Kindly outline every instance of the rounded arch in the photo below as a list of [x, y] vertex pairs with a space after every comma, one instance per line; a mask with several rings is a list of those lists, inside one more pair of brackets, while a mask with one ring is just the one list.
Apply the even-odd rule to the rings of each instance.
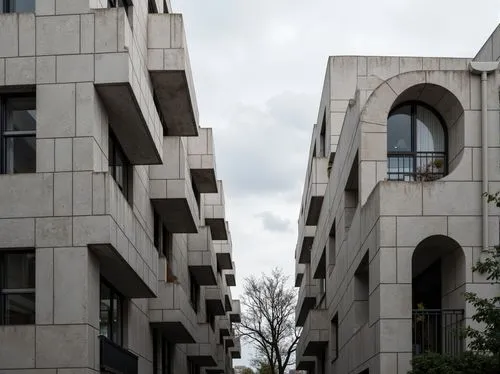
[[[450, 174], [459, 163], [464, 145], [464, 108], [468, 108], [468, 102], [464, 94], [464, 85], [469, 80], [468, 72], [462, 71], [415, 71], [397, 75], [381, 83], [370, 95], [360, 114], [361, 132], [373, 132], [373, 124], [377, 124], [380, 133], [380, 126], [387, 126], [387, 121], [390, 111], [403, 103], [415, 101], [420, 102], [432, 108], [442, 119], [447, 131], [448, 150], [447, 169]], [[386, 157], [387, 143], [384, 148], [380, 147], [376, 152], [382, 153], [376, 156], [380, 160]], [[364, 152], [362, 146], [361, 159], [365, 159], [363, 154], [369, 154], [371, 159], [375, 156], [373, 150]], [[380, 142], [388, 140], [379, 138]]]

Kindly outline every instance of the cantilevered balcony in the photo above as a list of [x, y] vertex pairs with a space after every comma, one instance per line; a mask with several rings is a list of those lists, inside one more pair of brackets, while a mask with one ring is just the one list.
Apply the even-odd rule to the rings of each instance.
[[187, 137], [188, 147], [188, 157], [191, 170], [192, 179], [197, 188], [200, 193], [217, 193], [216, 165], [215, 160], [213, 136], [211, 128], [200, 128], [199, 133], [197, 137]]
[[228, 240], [228, 233], [227, 224], [225, 220], [225, 206], [224, 193], [222, 181], [218, 180], [217, 183], [217, 193], [209, 193], [201, 195], [203, 214], [205, 224], [211, 228], [213, 240]]
[[233, 359], [240, 359], [241, 357], [241, 346], [240, 339], [239, 337], [235, 337], [234, 340], [234, 347], [230, 348], [230, 354]]
[[100, 369], [104, 372], [130, 374], [138, 374], [138, 357], [134, 354], [120, 346], [103, 336], [99, 336]]
[[313, 244], [314, 238], [316, 231], [316, 226], [302, 226], [301, 228], [299, 224], [299, 235], [297, 245], [298, 256], [300, 264], [306, 264], [310, 263], [311, 259], [311, 249]]
[[223, 342], [223, 338], [228, 336], [233, 333], [232, 332], [232, 328], [231, 323], [228, 316], [226, 315], [222, 315], [224, 316], [216, 316], [216, 322], [220, 336], [219, 337], [219, 343], [222, 344]]
[[236, 286], [235, 273], [235, 265], [233, 261], [232, 263], [232, 269], [228, 270], [224, 270], [223, 273], [225, 277], [226, 281], [226, 283], [229, 287], [233, 287]]
[[229, 349], [235, 346], [234, 337], [231, 333], [230, 335], [224, 338], [224, 347], [227, 353], [228, 351], [229, 353]]
[[182, 15], [178, 14], [148, 14], [148, 33], [147, 37], [148, 47], [148, 66], [156, 99], [156, 104], [163, 118], [163, 124], [167, 134], [171, 136], [198, 136], [198, 111], [188, 52], [185, 37], [184, 25]]
[[210, 229], [206, 226], [201, 226], [197, 234], [188, 234], [187, 238], [188, 254], [188, 263], [189, 271], [196, 280], [197, 284], [202, 286], [217, 285], [217, 281], [216, 276], [217, 272], [216, 263], [216, 259]]
[[303, 351], [303, 356], [321, 356], [324, 352], [329, 340], [329, 327], [328, 313], [327, 309], [313, 309], [309, 311], [300, 336], [303, 337], [303, 342], [304, 346]]
[[158, 297], [149, 299], [149, 314], [151, 326], [163, 332], [169, 341], [173, 343], [194, 343], [197, 335], [197, 317], [191, 306], [188, 296], [180, 284], [176, 283], [168, 283], [163, 281], [159, 281], [159, 287]]
[[226, 364], [225, 359], [226, 357], [223, 344], [217, 344], [217, 366], [206, 368], [205, 371], [206, 374], [218, 374], [231, 373], [227, 371], [226, 370], [225, 368]]
[[234, 323], [238, 323], [241, 322], [241, 311], [240, 300], [233, 300], [232, 303], [232, 311], [229, 313], [230, 321]]
[[311, 259], [311, 267], [313, 275], [313, 278], [318, 279], [325, 279], [326, 275], [326, 251], [325, 247], [320, 248], [316, 247], [312, 250]]
[[225, 284], [224, 287], [224, 301], [226, 313], [232, 311], [232, 297], [231, 288], [226, 285], [228, 284]]
[[232, 255], [232, 244], [231, 237], [229, 229], [227, 231], [227, 240], [220, 240], [214, 241], [214, 247], [217, 258], [217, 265], [219, 270], [227, 270], [233, 268]]
[[197, 337], [195, 343], [186, 345], [186, 352], [188, 360], [202, 367], [210, 367], [217, 366], [217, 346], [216, 342], [217, 340], [211, 327], [208, 323], [200, 323], [197, 327]]
[[[106, 109], [109, 119], [109, 123], [125, 153], [132, 164], [161, 164], [161, 146], [163, 133], [159, 116], [149, 114], [149, 105], [154, 105], [153, 98], [150, 93], [144, 92], [140, 82], [147, 79], [147, 75], [139, 69], [139, 61], [135, 64], [131, 63], [133, 54], [140, 56], [139, 48], [132, 35], [132, 31], [124, 7], [100, 9], [94, 11], [94, 28], [93, 32], [95, 52], [93, 61], [88, 63], [94, 65], [94, 85]], [[97, 110], [91, 106], [88, 110]]]
[[168, 230], [173, 233], [197, 233], [197, 228], [200, 224], [198, 204], [193, 191], [189, 169], [185, 144], [185, 140], [180, 137], [164, 137], [163, 146], [163, 154], [165, 163], [161, 165], [153, 165], [149, 167], [150, 187], [150, 196], [152, 203]]
[[303, 202], [303, 206], [306, 219], [304, 224], [312, 226], [317, 225], [323, 201], [324, 196], [328, 182], [328, 158], [323, 158], [313, 157], [311, 167], [308, 171], [305, 199]]
[[306, 266], [303, 282], [300, 288], [298, 298], [296, 309], [296, 326], [303, 326], [310, 310], [315, 307], [316, 303], [316, 298], [320, 293], [319, 279], [312, 279], [310, 273], [310, 269]]
[[305, 266], [304, 264], [296, 263], [295, 266], [295, 287], [300, 287], [301, 285], [305, 270]]
[[219, 315], [223, 315], [226, 313], [224, 303], [224, 296], [220, 285], [218, 284], [214, 286], [208, 286], [204, 287], [205, 291], [205, 300], [207, 309], [211, 314], [215, 316]]
[[296, 369], [305, 371], [308, 373], [314, 373], [315, 365], [316, 361], [314, 357], [310, 356], [304, 356], [305, 344], [305, 337], [302, 333], [297, 343], [296, 350]]

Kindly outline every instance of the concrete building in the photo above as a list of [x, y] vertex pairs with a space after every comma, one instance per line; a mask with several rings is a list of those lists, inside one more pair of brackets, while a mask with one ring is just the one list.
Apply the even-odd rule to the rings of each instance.
[[231, 299], [231, 286], [236, 286], [231, 237], [225, 214], [223, 184], [217, 179], [211, 128], [200, 127], [182, 15], [172, 13], [169, 0], [0, 0], [0, 293], [0, 373], [5, 374], [83, 374], [96, 373], [159, 374], [232, 373], [232, 358], [240, 356], [240, 344], [233, 334], [232, 323], [239, 320], [239, 301]]
[[467, 290], [490, 296], [499, 293], [484, 278], [471, 271], [471, 266], [484, 255], [483, 250], [499, 243], [499, 209], [487, 205], [481, 193], [500, 191], [500, 144], [499, 91], [500, 26], [474, 58], [447, 58], [336, 56], [329, 57], [317, 121], [313, 131], [299, 221], [299, 232], [296, 250], [296, 286], [300, 288], [296, 310], [296, 324], [303, 327], [297, 350], [297, 368], [313, 373], [407, 374], [413, 355], [428, 351], [456, 354], [463, 350], [466, 344], [456, 333], [458, 328], [471, 323], [472, 308], [465, 303], [462, 293]]

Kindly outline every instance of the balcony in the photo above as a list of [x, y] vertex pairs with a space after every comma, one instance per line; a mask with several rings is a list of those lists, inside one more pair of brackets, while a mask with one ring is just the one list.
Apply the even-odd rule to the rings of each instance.
[[240, 323], [241, 321], [241, 311], [240, 300], [233, 300], [232, 303], [232, 311], [229, 313], [230, 321], [234, 323]]
[[210, 229], [203, 225], [196, 234], [188, 234], [187, 239], [188, 253], [188, 264], [189, 270], [200, 286], [208, 286], [217, 285], [217, 281], [216, 276], [217, 272], [215, 255], [213, 245]]
[[225, 220], [225, 203], [223, 185], [221, 180], [217, 180], [217, 193], [204, 194], [201, 196], [203, 212], [204, 223], [209, 226], [212, 232], [212, 236], [213, 240], [228, 240], [228, 231], [227, 224]]
[[311, 267], [313, 274], [313, 279], [326, 279], [326, 247], [321, 248], [315, 247], [312, 253]]
[[295, 266], [295, 287], [300, 287], [301, 285], [305, 270], [305, 266], [304, 264], [296, 263]]
[[309, 373], [314, 373], [315, 365], [315, 358], [308, 356], [304, 356], [305, 342], [305, 337], [301, 334], [298, 342], [296, 348], [296, 370], [303, 370]]
[[241, 357], [241, 346], [240, 339], [239, 337], [235, 337], [234, 340], [234, 347], [230, 348], [230, 352], [231, 358], [236, 359], [240, 359]]
[[225, 316], [217, 316], [216, 319], [220, 336], [220, 337], [224, 337], [229, 336], [232, 332], [231, 322], [230, 321], [227, 315], [223, 315]]
[[147, 65], [150, 73], [158, 109], [162, 116], [164, 129], [168, 136], [198, 136], [198, 112], [192, 75], [185, 37], [184, 25], [182, 15], [178, 14], [148, 14], [148, 33], [147, 37], [148, 47], [148, 60]]
[[191, 176], [196, 187], [200, 193], [217, 193], [216, 165], [215, 160], [213, 136], [211, 128], [200, 128], [198, 137], [187, 137], [188, 147], [188, 158], [191, 170]]
[[329, 177], [328, 174], [328, 158], [323, 158], [313, 157], [311, 167], [309, 171], [307, 182], [307, 191], [305, 195], [304, 208], [306, 220], [304, 224], [311, 226], [317, 225]]
[[301, 334], [304, 337], [303, 342], [304, 346], [303, 353], [304, 356], [319, 356], [324, 352], [329, 340], [329, 328], [328, 311], [325, 309], [312, 309], [309, 313], [304, 324]]
[[232, 311], [232, 296], [230, 287], [227, 287], [226, 283], [224, 286], [224, 290], [225, 308], [226, 312], [228, 312]]
[[217, 349], [216, 338], [212, 329], [208, 323], [198, 324], [198, 335], [195, 343], [186, 345], [186, 351], [188, 360], [202, 367], [210, 367], [217, 366]]
[[206, 374], [218, 374], [231, 373], [230, 371], [226, 371], [225, 366], [225, 355], [224, 348], [222, 344], [217, 344], [217, 366], [213, 367], [206, 368], [205, 371]]
[[226, 281], [226, 283], [229, 287], [233, 287], [236, 286], [235, 275], [235, 265], [233, 261], [232, 264], [232, 269], [223, 271]]
[[460, 333], [465, 324], [464, 313], [464, 309], [414, 309], [412, 313], [412, 338], [413, 354], [416, 355], [428, 352], [457, 356], [464, 351], [465, 343]]
[[229, 335], [223, 339], [224, 341], [224, 350], [225, 348], [226, 352], [229, 352], [229, 349], [235, 346], [234, 340], [234, 336], [233, 335]]
[[219, 315], [223, 315], [226, 313], [224, 305], [224, 297], [220, 285], [216, 285], [214, 286], [207, 286], [203, 289], [205, 289], [205, 300], [207, 309], [211, 314], [215, 316]]
[[134, 55], [140, 56], [139, 48], [132, 35], [132, 31], [124, 7], [95, 10], [95, 37], [94, 72], [94, 85], [106, 109], [110, 125], [125, 153], [132, 164], [160, 164], [162, 160], [161, 155], [162, 132], [160, 118], [149, 113], [149, 106], [154, 105], [152, 95], [144, 92], [140, 82], [148, 78], [139, 68], [141, 62], [137, 61], [132, 62]]
[[161, 165], [151, 165], [149, 169], [150, 187], [150, 196], [152, 203], [168, 230], [173, 233], [196, 233], [200, 222], [198, 204], [192, 186], [187, 159], [187, 155], [184, 140], [180, 137], [165, 137], [163, 143], [163, 155], [165, 163]]
[[318, 280], [314, 279], [309, 275], [310, 270], [306, 268], [303, 283], [300, 288], [298, 298], [296, 309], [296, 326], [303, 326], [310, 310], [315, 307], [316, 303], [316, 298], [320, 293], [320, 288]]
[[316, 232], [316, 226], [303, 226], [299, 228], [298, 248], [299, 258], [299, 264], [309, 264], [311, 260], [311, 250]]
[[188, 296], [180, 284], [160, 281], [158, 286], [159, 290], [157, 298], [149, 299], [149, 315], [151, 327], [157, 329], [163, 333], [170, 342], [182, 344], [187, 343], [194, 343], [197, 330], [197, 318], [195, 313], [191, 306]]
[[138, 357], [132, 353], [103, 336], [99, 336], [100, 346], [100, 367], [102, 372], [107, 372], [121, 374], [138, 374]]
[[447, 173], [447, 158], [445, 152], [391, 152], [388, 156], [388, 180], [407, 181], [433, 181], [443, 178]]
[[217, 258], [217, 263], [218, 269], [223, 270], [228, 270], [233, 268], [232, 255], [232, 242], [230, 232], [231, 231], [227, 230], [227, 240], [219, 240], [214, 242], [214, 247]]

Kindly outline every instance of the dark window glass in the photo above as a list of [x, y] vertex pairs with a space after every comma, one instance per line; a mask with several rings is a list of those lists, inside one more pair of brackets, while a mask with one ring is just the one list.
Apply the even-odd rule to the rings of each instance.
[[132, 176], [132, 167], [116, 138], [110, 130], [109, 139], [109, 150], [108, 148], [109, 155], [108, 159], [109, 165], [109, 171], [112, 176], [125, 197], [130, 204], [132, 203], [132, 186], [131, 182]]
[[36, 172], [36, 101], [34, 96], [0, 96], [0, 117], [1, 139], [2, 158], [1, 169], [2, 173], [31, 173]]
[[162, 224], [159, 216], [155, 211], [154, 214], [154, 241], [154, 245], [155, 247], [159, 252], [161, 244]]
[[412, 149], [411, 106], [404, 106], [394, 111], [389, 117], [387, 126], [388, 136], [387, 144], [388, 148], [388, 152], [397, 152], [412, 151]]
[[199, 308], [200, 291], [200, 287], [197, 283], [193, 276], [190, 273], [190, 302], [195, 312], [198, 312]]
[[111, 340], [117, 344], [122, 345], [123, 323], [123, 299], [121, 295], [109, 285], [105, 281], [101, 280], [100, 287], [100, 335], [104, 336]]
[[331, 345], [331, 358], [332, 362], [337, 360], [338, 356], [338, 346], [339, 338], [338, 333], [339, 335], [338, 326], [338, 315], [337, 313], [331, 321], [331, 335], [330, 339]]
[[7, 13], [33, 12], [35, 11], [35, 0], [0, 0], [0, 12]]
[[0, 324], [16, 325], [35, 324], [35, 252], [17, 251], [11, 252], [0, 253]]

